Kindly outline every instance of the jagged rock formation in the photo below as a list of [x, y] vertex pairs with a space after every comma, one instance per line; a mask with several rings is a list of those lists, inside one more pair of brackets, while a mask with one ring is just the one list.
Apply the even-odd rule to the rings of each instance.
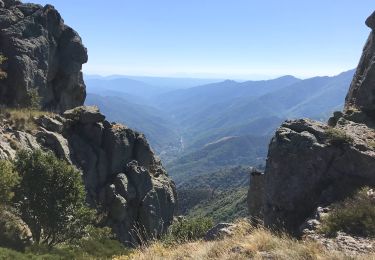
[[[270, 144], [265, 174], [251, 177], [253, 183], [263, 183], [263, 187], [257, 189], [264, 192], [260, 195], [250, 186], [249, 201], [253, 199], [257, 200], [250, 205], [261, 205], [257, 208], [251, 207], [250, 214], [257, 216], [261, 211], [264, 222], [267, 226], [285, 229], [294, 234], [299, 234], [301, 224], [320, 206], [326, 206], [346, 196], [353, 190], [363, 186], [375, 186], [375, 117], [375, 67], [374, 63], [375, 55], [374, 31], [372, 31], [364, 49], [363, 54], [346, 99], [345, 109], [344, 113], [336, 112], [329, 121], [329, 125], [304, 119], [284, 122], [277, 131]], [[366, 24], [374, 30], [375, 12], [367, 19]]]
[[[132, 130], [122, 125], [108, 122], [96, 107], [78, 107], [67, 111], [61, 116], [54, 114], [47, 114], [36, 119], [37, 128], [29, 132], [17, 130], [7, 124], [5, 119], [0, 127], [0, 158], [5, 159], [13, 158], [19, 149], [45, 149], [53, 151], [57, 156], [76, 166], [81, 170], [88, 195], [88, 201], [93, 207], [97, 207], [108, 214], [107, 224], [112, 227], [122, 242], [132, 244], [136, 244], [139, 235], [159, 236], [171, 224], [176, 202], [176, 196], [174, 184], [168, 177], [160, 162], [155, 156], [143, 135]], [[138, 229], [136, 233], [132, 229]]]
[[359, 64], [348, 93], [345, 104], [345, 111], [354, 107], [364, 112], [373, 116], [375, 115], [375, 34], [373, 30], [375, 30], [375, 11], [366, 21], [366, 25], [372, 29], [372, 30], [364, 47], [362, 56], [360, 60]]
[[0, 104], [11, 106], [27, 106], [30, 102], [30, 96], [34, 93], [38, 93], [41, 98], [41, 108], [51, 111], [62, 112], [66, 110], [84, 104], [86, 93], [81, 70], [82, 64], [87, 62], [87, 52], [78, 34], [71, 28], [65, 25], [59, 13], [50, 5], [43, 6], [34, 4], [24, 4], [16, 0], [0, 0], [0, 51], [7, 59], [5, 70], [9, 76], [4, 80], [0, 81]]
[[40, 149], [51, 150], [59, 157], [74, 165], [82, 171], [82, 175], [87, 192], [87, 200], [92, 207], [97, 208], [106, 216], [106, 223], [113, 228], [122, 242], [135, 245], [142, 236], [157, 237], [171, 224], [176, 204], [176, 194], [174, 184], [168, 177], [159, 159], [156, 158], [144, 136], [122, 125], [108, 122], [96, 107], [80, 107], [84, 102], [86, 95], [81, 69], [88, 59], [86, 50], [78, 34], [71, 28], [65, 25], [59, 13], [50, 5], [44, 6], [21, 2], [17, 0], [0, 0], [0, 51], [7, 59], [4, 69], [7, 73], [7, 78], [0, 81], [0, 105], [7, 107], [18, 107], [29, 106], [32, 101], [38, 101], [39, 95], [41, 109], [57, 112], [62, 115], [47, 113], [31, 121], [32, 128], [26, 129], [13, 124], [4, 111], [0, 111], [0, 159], [13, 159], [19, 149]]

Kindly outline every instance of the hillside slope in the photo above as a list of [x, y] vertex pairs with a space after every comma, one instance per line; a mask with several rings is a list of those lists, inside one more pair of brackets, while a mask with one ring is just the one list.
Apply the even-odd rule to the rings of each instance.
[[202, 148], [196, 151], [187, 154], [167, 164], [168, 171], [178, 185], [195, 178], [199, 178], [202, 174], [219, 170], [219, 168], [242, 165], [262, 165], [265, 161], [267, 150], [267, 146], [269, 141], [269, 137], [248, 136], [231, 136], [229, 137], [223, 138], [215, 142], [207, 144]]

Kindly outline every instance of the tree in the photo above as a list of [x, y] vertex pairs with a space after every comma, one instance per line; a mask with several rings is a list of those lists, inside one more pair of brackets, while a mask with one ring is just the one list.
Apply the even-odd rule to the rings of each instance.
[[87, 207], [85, 201], [85, 192], [80, 173], [75, 167], [63, 161], [58, 159], [50, 152], [45, 153], [40, 150], [33, 151], [22, 151], [17, 154], [15, 166], [21, 177], [20, 185], [16, 193], [18, 207], [20, 211], [22, 219], [27, 223], [31, 230], [36, 243], [42, 243], [51, 246], [66, 241], [80, 238], [84, 235], [86, 226], [92, 222], [94, 214], [92, 210]]
[[33, 110], [37, 110], [41, 109], [41, 100], [42, 100], [40, 96], [39, 95], [37, 88], [32, 88], [28, 90], [27, 93], [28, 98], [26, 102], [26, 107]]
[[17, 173], [14, 169], [13, 165], [10, 161], [0, 160], [0, 205], [8, 204], [11, 200], [13, 198], [14, 194], [13, 190], [15, 187], [19, 182], [19, 177]]

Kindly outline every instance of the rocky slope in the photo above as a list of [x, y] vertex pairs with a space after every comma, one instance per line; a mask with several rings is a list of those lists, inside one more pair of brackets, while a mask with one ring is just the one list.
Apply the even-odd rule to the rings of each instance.
[[375, 133], [374, 129], [375, 121], [375, 68], [374, 59], [375, 53], [374, 28], [375, 12], [365, 22], [372, 30], [364, 48], [362, 56], [346, 99], [344, 112], [335, 112], [334, 116], [329, 120], [328, 125], [306, 119], [287, 121], [278, 129], [270, 144], [265, 174], [252, 176], [249, 193], [249, 207], [252, 215], [261, 217], [267, 226], [283, 228], [294, 234], [300, 234], [300, 227], [307, 218], [312, 215], [318, 206], [326, 206], [347, 196], [351, 191], [363, 186], [375, 186]]
[[138, 236], [131, 231], [138, 228], [148, 235], [160, 235], [172, 221], [176, 200], [175, 188], [158, 159], [154, 155], [144, 136], [122, 125], [106, 121], [104, 116], [94, 107], [79, 107], [66, 111], [62, 116], [55, 114], [47, 114], [36, 118], [36, 128], [28, 131], [20, 130], [10, 124], [10, 119], [4, 119], [0, 127], [0, 159], [13, 159], [19, 149], [43, 149], [52, 151], [60, 158], [74, 165], [82, 171], [90, 205], [99, 208], [103, 212], [108, 214], [107, 224], [114, 229], [121, 241], [132, 244], [137, 242]]
[[[64, 24], [59, 14], [53, 7], [48, 5], [44, 7], [32, 4], [24, 4], [16, 0], [0, 0], [0, 52], [8, 58], [5, 70], [9, 76], [0, 82], [0, 105], [14, 107], [29, 105], [30, 93], [36, 90], [39, 96], [42, 109], [61, 113], [60, 115], [49, 112], [40, 113], [34, 118], [30, 110], [12, 110], [5, 108], [0, 110], [0, 159], [8, 160], [14, 158], [19, 149], [40, 149], [53, 151], [58, 157], [74, 165], [82, 171], [82, 175], [87, 192], [87, 200], [91, 206], [98, 209], [105, 218], [106, 224], [113, 228], [119, 239], [126, 244], [135, 244], [145, 236], [158, 237], [172, 222], [176, 201], [176, 194], [174, 184], [168, 177], [160, 161], [154, 154], [144, 136], [123, 125], [108, 122], [96, 107], [81, 107], [85, 99], [85, 85], [82, 79], [81, 67], [87, 60], [87, 54], [77, 33], [72, 29]], [[25, 117], [20, 119], [12, 118], [13, 111]]]
[[0, 0], [0, 51], [8, 60], [5, 69], [8, 75], [7, 79], [0, 82], [0, 104], [11, 106], [26, 106], [29, 102], [31, 93], [37, 92], [41, 98], [41, 108], [60, 112], [83, 104], [86, 93], [81, 70], [82, 64], [87, 62], [88, 58], [86, 48], [82, 45], [81, 38], [73, 29], [65, 25], [59, 13], [50, 5], [43, 6], [32, 4], [24, 4], [16, 0]]

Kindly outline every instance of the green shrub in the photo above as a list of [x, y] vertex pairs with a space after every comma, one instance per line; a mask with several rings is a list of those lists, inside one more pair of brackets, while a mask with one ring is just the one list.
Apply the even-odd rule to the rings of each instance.
[[88, 230], [88, 235], [78, 241], [79, 251], [83, 253], [87, 254], [93, 257], [102, 259], [109, 258], [115, 255], [125, 255], [130, 253], [129, 249], [124, 247], [116, 238], [113, 234], [110, 228], [106, 227], [102, 228], [90, 227]]
[[39, 150], [33, 151], [22, 151], [18, 153], [15, 162], [16, 170], [19, 172], [21, 179], [20, 185], [16, 193], [16, 203], [21, 214], [22, 219], [27, 223], [32, 232], [35, 243], [44, 243], [50, 246], [82, 237], [85, 233], [86, 226], [93, 221], [93, 211], [88, 208], [85, 203], [85, 192], [80, 173], [76, 168], [64, 161], [58, 159], [51, 153], [45, 153]]
[[28, 108], [34, 110], [39, 110], [41, 107], [41, 98], [39, 95], [37, 88], [32, 88], [27, 91], [28, 99], [26, 106]]
[[180, 219], [171, 225], [164, 239], [165, 242], [168, 243], [192, 241], [200, 239], [204, 237], [208, 230], [213, 227], [213, 222], [211, 218], [202, 217], [200, 218]]
[[130, 254], [131, 250], [125, 247], [119, 242], [117, 241], [109, 228], [97, 228], [90, 226], [87, 229], [87, 233], [85, 237], [75, 241], [74, 243], [64, 244], [59, 245], [52, 248], [46, 245], [41, 244], [37, 244], [27, 248], [23, 256], [27, 256], [31, 259], [68, 259], [85, 259], [89, 260], [94, 259], [111, 259], [115, 256], [120, 255], [124, 256]]
[[0, 204], [7, 204], [10, 202], [14, 195], [13, 189], [14, 189], [17, 184], [18, 186], [19, 180], [19, 176], [15, 170], [13, 165], [11, 162], [4, 160], [0, 160]]
[[320, 229], [321, 232], [328, 235], [335, 235], [337, 231], [343, 231], [349, 234], [374, 237], [375, 235], [375, 198], [373, 195], [369, 195], [369, 188], [363, 188], [353, 196], [333, 205], [333, 208], [327, 217], [322, 220], [322, 225]]
[[335, 128], [329, 128], [325, 130], [325, 133], [330, 144], [335, 145], [341, 145], [347, 143], [352, 143], [353, 141], [352, 137], [346, 134], [344, 130], [339, 129]]

